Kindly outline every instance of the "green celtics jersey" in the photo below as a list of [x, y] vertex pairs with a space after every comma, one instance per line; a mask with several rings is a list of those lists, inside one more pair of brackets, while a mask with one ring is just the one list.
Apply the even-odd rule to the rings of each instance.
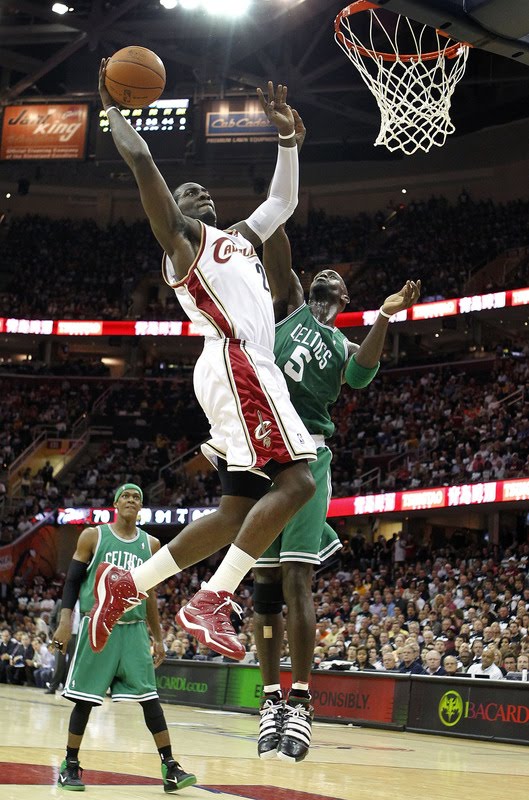
[[[94, 603], [94, 594], [93, 594], [95, 575], [98, 565], [102, 562], [108, 562], [121, 568], [129, 570], [140, 565], [152, 556], [148, 534], [144, 531], [136, 527], [136, 535], [131, 539], [124, 539], [114, 532], [111, 526], [107, 524], [98, 526], [98, 541], [94, 555], [89, 564], [85, 579], [81, 587], [79, 600], [81, 615], [89, 613]], [[121, 621], [126, 622], [146, 619], [146, 601], [144, 600], [141, 604], [128, 611], [121, 617]]]
[[342, 373], [348, 358], [348, 343], [346, 337], [336, 328], [325, 325], [317, 321], [305, 303], [276, 325], [274, 352], [276, 363], [284, 374], [292, 402], [294, 406], [310, 433], [331, 436], [334, 431], [334, 425], [330, 418], [329, 407], [337, 400], [342, 384]]

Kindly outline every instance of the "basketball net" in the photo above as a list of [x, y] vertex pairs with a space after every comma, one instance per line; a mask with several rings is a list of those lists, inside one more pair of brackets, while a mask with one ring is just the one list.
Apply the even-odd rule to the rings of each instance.
[[[381, 115], [381, 127], [374, 145], [383, 145], [391, 152], [400, 150], [409, 156], [420, 149], [427, 153], [433, 145], [441, 147], [455, 128], [450, 118], [451, 100], [455, 87], [464, 74], [470, 45], [453, 40], [441, 32], [401, 15], [392, 13], [364, 0], [358, 0], [342, 10], [335, 20], [335, 40], [361, 74], [362, 78], [376, 99]], [[357, 16], [358, 12], [365, 12], [369, 17], [364, 44], [352, 28], [353, 24], [358, 30], [360, 21], [367, 21], [364, 14]]]

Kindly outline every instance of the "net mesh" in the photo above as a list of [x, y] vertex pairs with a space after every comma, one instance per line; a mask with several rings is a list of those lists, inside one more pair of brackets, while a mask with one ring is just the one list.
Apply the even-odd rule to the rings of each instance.
[[[392, 152], [400, 150], [409, 156], [419, 150], [427, 152], [434, 146], [443, 147], [447, 137], [456, 130], [450, 117], [452, 95], [458, 82], [464, 75], [470, 46], [457, 42], [432, 28], [399, 15], [391, 14], [392, 23], [388, 23], [388, 13], [368, 8], [363, 15], [347, 15], [356, 3], [338, 16], [335, 37], [336, 41], [361, 74], [362, 78], [376, 99], [381, 115], [380, 130], [374, 146], [383, 145]], [[359, 19], [370, 15], [364, 43], [353, 30], [352, 24], [359, 28]], [[413, 56], [401, 54], [412, 52]]]

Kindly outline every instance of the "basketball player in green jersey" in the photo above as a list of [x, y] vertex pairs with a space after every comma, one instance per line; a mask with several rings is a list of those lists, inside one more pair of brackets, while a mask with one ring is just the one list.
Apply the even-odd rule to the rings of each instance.
[[[264, 687], [258, 744], [258, 756], [299, 762], [304, 759], [310, 746], [313, 711], [310, 701], [309, 681], [313, 660], [316, 622], [312, 591], [312, 569], [342, 546], [336, 534], [325, 521], [331, 494], [330, 467], [332, 454], [324, 441], [335, 432], [328, 408], [338, 399], [343, 382], [354, 388], [366, 387], [376, 375], [390, 318], [394, 314], [413, 305], [420, 295], [420, 282], [408, 281], [402, 289], [385, 300], [376, 321], [361, 346], [351, 343], [335, 326], [336, 318], [350, 300], [341, 276], [330, 268], [318, 273], [312, 282], [307, 305], [298, 278], [291, 268], [290, 244], [283, 227], [265, 243], [263, 259], [273, 297], [276, 317], [275, 359], [285, 376], [293, 405], [316, 442], [318, 459], [309, 465], [317, 486], [313, 497], [290, 521], [281, 534], [257, 562], [254, 572], [254, 630]], [[288, 607], [287, 630], [292, 669], [292, 689], [285, 704], [280, 689], [280, 658], [283, 639], [283, 619], [282, 608], [284, 601]], [[294, 110], [297, 135], [304, 135], [303, 123]]]
[[[136, 526], [136, 521], [143, 504], [143, 493], [139, 486], [129, 483], [118, 488], [113, 499], [118, 516], [113, 524], [86, 528], [79, 537], [74, 555], [68, 571], [63, 593], [60, 623], [54, 635], [55, 646], [65, 652], [71, 633], [70, 619], [75, 603], [79, 598], [81, 619], [76, 647], [62, 695], [76, 703], [70, 719], [65, 760], [61, 764], [57, 786], [67, 790], [84, 791], [85, 787], [79, 762], [79, 751], [92, 707], [102, 704], [109, 687], [114, 701], [137, 701], [142, 707], [146, 724], [153, 737], [160, 756], [164, 791], [172, 792], [197, 783], [195, 775], [186, 773], [173, 757], [168, 729], [157, 693], [154, 670], [164, 659], [164, 650], [157, 606], [155, 590], [151, 589], [146, 600], [136, 602], [119, 620], [112, 632], [104, 652], [94, 654], [87, 639], [88, 614], [93, 604], [94, 577], [98, 566], [103, 560], [128, 569], [141, 564], [160, 548], [159, 541]], [[154, 639], [154, 656], [150, 650], [150, 642], [146, 620]]]

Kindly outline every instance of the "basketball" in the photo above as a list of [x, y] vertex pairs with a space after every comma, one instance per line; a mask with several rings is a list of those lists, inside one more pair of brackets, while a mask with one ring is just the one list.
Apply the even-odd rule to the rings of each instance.
[[164, 64], [154, 52], [141, 46], [130, 46], [119, 50], [109, 60], [106, 67], [105, 85], [112, 98], [120, 105], [130, 109], [141, 108], [147, 106], [159, 98], [165, 88], [166, 74]]

